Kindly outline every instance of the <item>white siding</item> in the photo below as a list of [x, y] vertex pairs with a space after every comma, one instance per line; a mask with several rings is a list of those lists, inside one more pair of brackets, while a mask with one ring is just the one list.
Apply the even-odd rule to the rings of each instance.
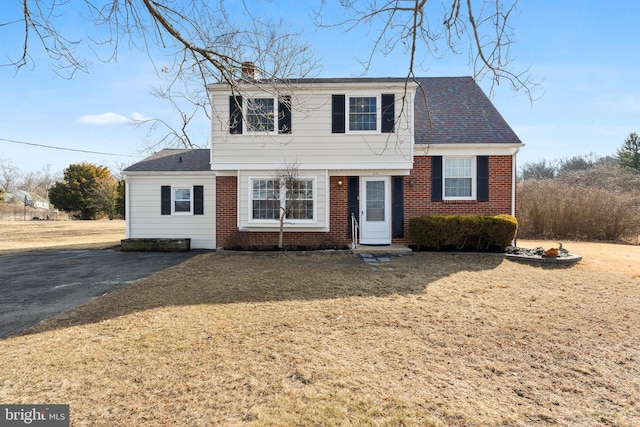
[[[328, 231], [329, 227], [328, 209], [329, 195], [328, 185], [329, 181], [327, 171], [317, 170], [298, 170], [298, 176], [302, 179], [313, 179], [316, 186], [314, 189], [315, 195], [314, 205], [315, 211], [315, 217], [313, 223], [304, 223], [300, 224], [290, 223], [285, 223], [285, 228], [290, 230], [294, 229], [298, 231]], [[274, 221], [269, 223], [261, 222], [263, 223], [250, 222], [250, 191], [249, 187], [251, 178], [260, 178], [265, 179], [274, 178], [275, 174], [273, 170], [250, 170], [248, 171], [242, 171], [239, 176], [239, 201], [238, 208], [240, 229], [251, 230], [271, 231], [279, 229], [279, 221]]]
[[[198, 174], [180, 173], [157, 175], [148, 172], [146, 176], [134, 175], [126, 175], [127, 191], [127, 209], [126, 222], [127, 238], [190, 238], [192, 249], [216, 249], [215, 232], [215, 176], [211, 173]], [[191, 187], [197, 185], [203, 185], [204, 215], [161, 215], [161, 186], [166, 186], [177, 187]]]
[[[292, 107], [292, 133], [273, 135], [259, 134], [229, 134], [229, 91], [222, 86], [210, 87], [213, 113], [212, 124], [212, 170], [262, 169], [266, 166], [276, 168], [286, 162], [296, 161], [305, 169], [411, 169], [413, 150], [412, 120], [413, 114], [413, 88], [406, 91], [403, 83], [371, 85], [354, 89], [347, 87], [303, 87], [289, 88], [296, 93], [291, 97]], [[383, 93], [393, 93], [395, 97], [396, 128], [394, 133], [331, 133], [332, 94], [378, 96]], [[242, 93], [242, 98], [268, 96], [268, 94], [253, 91]], [[281, 93], [288, 94], [286, 88]]]

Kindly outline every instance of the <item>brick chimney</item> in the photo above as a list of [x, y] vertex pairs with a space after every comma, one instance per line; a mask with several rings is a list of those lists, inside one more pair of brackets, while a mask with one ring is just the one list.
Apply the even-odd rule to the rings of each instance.
[[254, 79], [254, 80], [259, 78], [259, 72], [257, 67], [254, 62], [246, 61], [242, 63], [241, 69], [242, 77], [248, 79]]

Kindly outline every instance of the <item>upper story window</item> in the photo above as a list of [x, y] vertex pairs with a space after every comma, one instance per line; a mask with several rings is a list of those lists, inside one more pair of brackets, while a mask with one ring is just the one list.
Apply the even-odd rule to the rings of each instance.
[[262, 221], [269, 222], [278, 221], [282, 212], [286, 212], [285, 219], [297, 222], [309, 222], [314, 220], [315, 192], [314, 194], [315, 180], [303, 178], [297, 179], [288, 189], [282, 180], [271, 178], [252, 178], [250, 181], [250, 192], [251, 196], [250, 209], [250, 220], [255, 221]]
[[246, 115], [246, 127], [248, 132], [274, 132], [275, 128], [276, 107], [274, 98], [250, 98], [247, 100]]
[[443, 200], [471, 200], [475, 199], [475, 179], [476, 175], [475, 166], [475, 157], [463, 158], [445, 158], [443, 160]]
[[252, 133], [255, 134], [290, 134], [292, 129], [291, 106], [291, 97], [287, 95], [277, 97], [265, 97], [245, 98], [241, 96], [229, 96], [229, 133], [234, 134]]
[[377, 97], [349, 97], [349, 131], [378, 131], [378, 126]]
[[341, 95], [332, 95], [332, 121], [331, 125], [332, 133], [393, 133], [395, 130], [395, 94], [384, 94], [373, 96], [350, 96], [339, 94]]

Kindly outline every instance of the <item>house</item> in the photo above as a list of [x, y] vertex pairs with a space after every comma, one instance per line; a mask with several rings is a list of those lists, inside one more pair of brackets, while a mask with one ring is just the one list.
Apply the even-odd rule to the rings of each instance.
[[50, 210], [50, 205], [48, 201], [42, 197], [34, 193], [22, 190], [15, 190], [14, 194], [21, 202], [29, 206], [33, 206], [35, 208], [46, 210]]
[[[358, 244], [376, 245], [407, 242], [408, 218], [426, 214], [464, 213], [485, 214], [515, 214], [516, 154], [524, 145], [471, 77], [419, 78], [407, 81], [403, 78], [326, 78], [277, 81], [263, 81], [247, 76], [235, 89], [224, 83], [208, 85], [212, 112], [210, 149], [184, 150], [163, 150], [126, 169], [127, 238], [191, 238], [191, 248], [217, 248], [233, 246], [239, 235], [257, 244], [276, 244], [280, 212], [288, 207], [285, 230], [285, 245], [303, 245], [329, 241], [342, 248], [353, 243], [355, 219], [359, 226]], [[277, 171], [293, 163], [296, 167], [295, 191], [285, 191]]]

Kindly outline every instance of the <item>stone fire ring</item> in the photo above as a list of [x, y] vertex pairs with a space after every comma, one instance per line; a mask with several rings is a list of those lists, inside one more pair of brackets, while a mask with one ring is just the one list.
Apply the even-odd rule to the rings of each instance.
[[524, 262], [535, 264], [540, 264], [552, 266], [553, 265], [572, 265], [582, 260], [582, 256], [575, 254], [561, 254], [556, 257], [545, 257], [540, 254], [540, 248], [534, 249], [512, 248], [505, 253], [506, 258], [513, 261]]
[[574, 264], [580, 261], [583, 258], [579, 255], [571, 254], [566, 256], [558, 257], [543, 257], [538, 255], [528, 256], [530, 255], [506, 254], [506, 258], [515, 261], [521, 261], [534, 263], [549, 264]]

